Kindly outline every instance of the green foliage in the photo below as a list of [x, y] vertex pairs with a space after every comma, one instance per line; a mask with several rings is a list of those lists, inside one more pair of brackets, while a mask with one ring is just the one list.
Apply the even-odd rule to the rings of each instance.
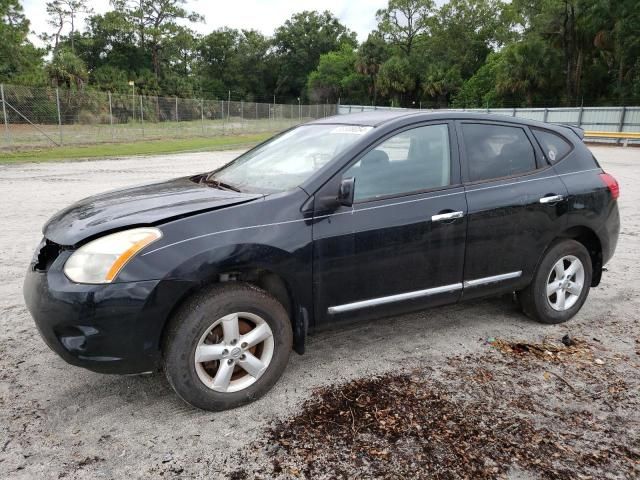
[[321, 55], [317, 69], [309, 74], [307, 88], [311, 100], [322, 103], [326, 102], [337, 103], [341, 97], [348, 94], [350, 99], [358, 99], [366, 101], [367, 97], [367, 77], [355, 70], [357, 55], [353, 48], [344, 44], [341, 50], [328, 53]]
[[436, 6], [432, 0], [389, 0], [388, 7], [377, 11], [376, 16], [378, 23], [378, 29], [384, 37], [390, 44], [394, 46], [407, 56], [411, 55], [414, 45], [420, 40], [422, 35], [427, 33], [430, 27], [430, 20]]
[[256, 31], [221, 28], [204, 35], [196, 34], [191, 25], [204, 19], [186, 8], [186, 0], [111, 0], [111, 11], [90, 15], [81, 34], [78, 29], [77, 14], [91, 11], [89, 0], [51, 0], [46, 4], [52, 31], [40, 35], [48, 44], [48, 56], [28, 41], [29, 25], [18, 0], [0, 0], [0, 82], [71, 87], [80, 90], [91, 89], [131, 94], [130, 80], [135, 82], [135, 91], [143, 94], [225, 99], [272, 102], [310, 101], [379, 104], [440, 107], [539, 106], [590, 104], [630, 104], [640, 102], [640, 14], [637, 0], [446, 0], [389, 0], [386, 8], [376, 11], [377, 27], [359, 47], [354, 33], [330, 12], [304, 11], [292, 15], [270, 37]]
[[42, 51], [34, 47], [27, 37], [29, 30], [29, 21], [25, 18], [22, 8], [18, 0], [0, 0], [0, 82], [8, 82], [34, 84], [41, 84], [44, 79], [42, 68]]
[[390, 50], [382, 35], [378, 32], [374, 31], [368, 37], [366, 41], [361, 44], [358, 50], [356, 62], [355, 66], [358, 73], [368, 76], [369, 81], [368, 86], [368, 101], [362, 103], [370, 103], [374, 105], [377, 103], [378, 85], [378, 75], [382, 65], [389, 58]]
[[87, 81], [88, 75], [86, 66], [82, 60], [71, 51], [63, 48], [55, 52], [51, 62], [47, 64], [46, 69], [49, 78], [54, 86], [61, 86], [69, 89], [74, 88], [82, 88]]
[[488, 57], [485, 63], [476, 71], [474, 75], [465, 82], [453, 99], [452, 104], [454, 108], [474, 108], [485, 107], [488, 105], [499, 107], [503, 106], [502, 101], [503, 97], [499, 96], [495, 90], [496, 79], [501, 59], [501, 53], [492, 53]]
[[307, 77], [318, 66], [321, 55], [333, 51], [339, 50], [344, 44], [353, 48], [357, 47], [356, 35], [343, 25], [339, 21], [331, 12], [327, 11], [321, 13], [312, 11], [304, 11], [294, 15], [276, 30], [273, 40], [273, 44], [275, 48], [275, 65], [277, 72], [275, 92], [291, 98], [305, 95], [304, 89], [307, 83]]
[[402, 103], [406, 93], [412, 90], [415, 85], [414, 78], [412, 74], [412, 68], [408, 58], [403, 56], [394, 55], [381, 66], [378, 79], [378, 87], [381, 93], [391, 99], [396, 106]]
[[228, 90], [233, 90], [235, 95], [239, 95], [250, 100], [249, 95], [265, 98], [272, 92], [265, 90], [265, 79], [274, 77], [269, 67], [270, 61], [269, 54], [270, 44], [268, 39], [259, 32], [252, 30], [239, 30], [224, 28], [215, 31], [202, 38], [198, 43], [197, 50], [196, 72], [200, 79], [199, 89], [206, 98], [227, 98]]
[[540, 39], [532, 37], [506, 47], [502, 53], [500, 62], [497, 67], [495, 89], [498, 94], [507, 96], [511, 95], [517, 99], [524, 99], [526, 106], [534, 106], [536, 98], [542, 96], [541, 100], [548, 101], [552, 104], [559, 102], [557, 92], [561, 89], [560, 76], [552, 73], [561, 71], [561, 62], [558, 53], [550, 48]]

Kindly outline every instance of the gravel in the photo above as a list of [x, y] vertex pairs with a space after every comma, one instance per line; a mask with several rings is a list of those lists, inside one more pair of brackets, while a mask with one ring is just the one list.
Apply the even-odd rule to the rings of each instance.
[[[640, 242], [640, 150], [594, 146], [593, 151], [606, 170], [616, 176], [621, 185], [620, 205], [623, 224], [618, 248], [600, 287], [592, 291], [584, 308], [575, 319], [564, 325], [544, 326], [524, 318], [508, 298], [491, 299], [440, 308], [424, 312], [338, 328], [310, 337], [305, 356], [293, 355], [279, 384], [258, 402], [232, 411], [216, 413], [197, 411], [178, 400], [161, 374], [146, 376], [106, 376], [69, 366], [46, 348], [24, 306], [21, 291], [24, 271], [41, 236], [40, 228], [50, 215], [76, 200], [105, 190], [209, 170], [230, 160], [240, 152], [222, 152], [78, 162], [0, 166], [0, 190], [1, 194], [0, 229], [0, 478], [244, 478], [304, 475], [304, 467], [273, 472], [273, 456], [282, 455], [281, 447], [268, 441], [270, 429], [304, 411], [304, 402], [317, 396], [316, 389], [381, 374], [395, 375], [426, 368], [437, 373], [439, 394], [456, 385], [450, 368], [469, 369], [476, 363], [491, 372], [492, 364], [486, 355], [505, 355], [486, 339], [539, 343], [546, 337], [559, 341], [566, 334], [598, 345], [603, 363], [592, 367], [617, 375], [626, 386], [635, 386], [635, 391], [626, 392], [625, 401], [637, 404], [640, 339], [640, 264], [639, 260]], [[600, 402], [583, 402], [579, 405], [613, 430], [628, 429], [637, 444], [628, 446], [638, 452], [638, 414], [626, 411], [625, 423], [600, 409]], [[572, 371], [559, 369], [545, 385], [555, 386], [559, 393], [572, 391], [558, 375], [577, 388], [583, 384], [569, 375]], [[599, 430], [586, 421], [575, 425], [579, 434], [591, 436]], [[596, 476], [620, 478], [621, 473], [596, 465]], [[531, 478], [531, 473], [514, 468], [503, 474], [513, 478]], [[532, 376], [530, 360], [522, 359], [522, 374]], [[508, 362], [516, 375], [520, 360]], [[541, 408], [537, 409], [542, 425], [547, 417]], [[495, 367], [498, 379], [506, 367]], [[605, 404], [616, 401], [615, 393]], [[530, 398], [543, 402], [538, 394]]]

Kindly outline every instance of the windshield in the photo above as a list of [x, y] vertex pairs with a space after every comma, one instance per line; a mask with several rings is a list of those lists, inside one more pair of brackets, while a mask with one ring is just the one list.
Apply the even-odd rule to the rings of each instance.
[[369, 131], [371, 127], [344, 125], [304, 125], [291, 130], [269, 141], [263, 145], [241, 156], [233, 162], [210, 175], [208, 180], [242, 191], [255, 191], [263, 193], [271, 193], [289, 190], [301, 184], [322, 167], [352, 145], [364, 134]]

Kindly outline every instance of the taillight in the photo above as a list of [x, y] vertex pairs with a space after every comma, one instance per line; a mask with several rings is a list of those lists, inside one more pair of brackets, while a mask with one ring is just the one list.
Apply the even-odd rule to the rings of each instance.
[[619, 185], [617, 181], [612, 175], [605, 173], [600, 173], [600, 177], [605, 185], [606, 185], [611, 193], [612, 197], [614, 200], [618, 199], [620, 192]]

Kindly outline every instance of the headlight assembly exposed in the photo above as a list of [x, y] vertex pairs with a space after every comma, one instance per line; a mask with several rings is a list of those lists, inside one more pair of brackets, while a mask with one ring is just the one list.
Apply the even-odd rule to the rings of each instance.
[[99, 284], [112, 282], [124, 266], [141, 250], [162, 237], [161, 231], [156, 228], [135, 228], [129, 230], [113, 233], [89, 242], [78, 249], [65, 263], [64, 272], [67, 277], [74, 282], [79, 283]]

